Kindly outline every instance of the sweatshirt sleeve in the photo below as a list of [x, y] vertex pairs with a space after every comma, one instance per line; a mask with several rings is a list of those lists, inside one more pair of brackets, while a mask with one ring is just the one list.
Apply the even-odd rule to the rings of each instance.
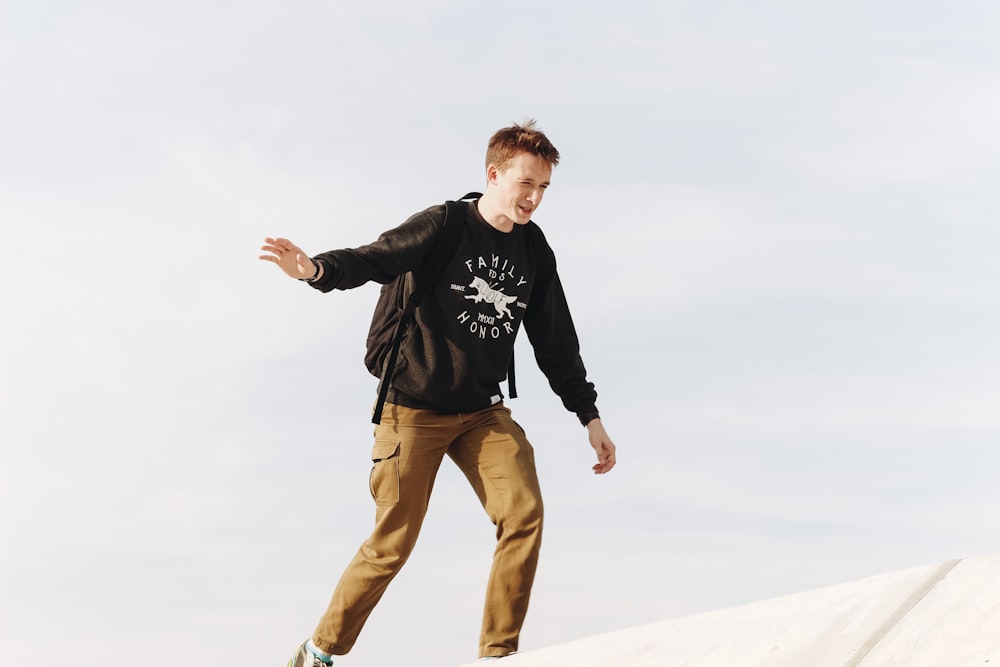
[[323, 265], [323, 276], [310, 286], [323, 292], [349, 289], [371, 282], [386, 283], [398, 276], [419, 267], [441, 229], [444, 221], [444, 205], [438, 205], [417, 213], [400, 225], [381, 234], [375, 242], [357, 248], [333, 250], [318, 254], [312, 258]]
[[600, 416], [596, 406], [597, 393], [593, 384], [587, 380], [585, 367], [580, 354], [579, 342], [564, 292], [557, 272], [553, 271], [546, 284], [540, 284], [533, 289], [524, 320], [525, 329], [533, 349], [536, 360], [554, 392], [559, 396], [567, 410], [575, 413], [583, 425]]

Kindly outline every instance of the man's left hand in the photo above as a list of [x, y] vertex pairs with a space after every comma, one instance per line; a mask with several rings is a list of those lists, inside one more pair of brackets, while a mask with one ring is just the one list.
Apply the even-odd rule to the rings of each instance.
[[586, 426], [590, 443], [597, 455], [599, 462], [592, 467], [595, 474], [604, 474], [610, 471], [616, 465], [616, 447], [606, 432], [601, 422], [600, 418], [594, 418]]

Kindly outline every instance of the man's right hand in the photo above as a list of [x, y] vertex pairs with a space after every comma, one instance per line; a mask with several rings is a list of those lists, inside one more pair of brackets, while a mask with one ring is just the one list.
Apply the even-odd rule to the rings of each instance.
[[260, 255], [259, 259], [275, 263], [284, 273], [293, 278], [309, 280], [317, 274], [317, 267], [308, 255], [297, 246], [287, 239], [267, 237], [261, 249], [269, 254]]

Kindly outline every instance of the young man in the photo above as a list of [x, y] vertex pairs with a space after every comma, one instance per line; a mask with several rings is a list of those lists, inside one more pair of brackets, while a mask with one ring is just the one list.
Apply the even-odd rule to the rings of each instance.
[[[487, 144], [485, 193], [476, 201], [460, 203], [461, 240], [436, 283], [428, 287], [402, 342], [381, 420], [375, 431], [371, 484], [376, 506], [376, 527], [342, 575], [328, 608], [311, 638], [299, 647], [287, 667], [323, 667], [351, 650], [366, 620], [412, 550], [425, 515], [435, 476], [444, 456], [448, 455], [467, 477], [497, 530], [497, 542], [487, 592], [479, 650], [481, 658], [498, 658], [515, 652], [527, 609], [540, 547], [543, 512], [532, 447], [502, 401], [500, 382], [506, 378], [517, 331], [524, 324], [538, 364], [567, 409], [577, 414], [599, 459], [593, 471], [602, 475], [615, 467], [615, 447], [600, 421], [593, 384], [587, 381], [577, 338], [550, 247], [530, 218], [541, 203], [560, 153], [530, 121], [499, 130]], [[444, 227], [445, 206], [439, 205], [420, 212], [365, 247], [324, 252], [312, 258], [288, 240], [267, 238], [260, 258], [277, 264], [285, 273], [324, 292], [353, 288], [370, 281], [385, 283], [405, 274], [404, 293], [413, 289], [413, 277]], [[385, 358], [384, 348], [373, 356]]]

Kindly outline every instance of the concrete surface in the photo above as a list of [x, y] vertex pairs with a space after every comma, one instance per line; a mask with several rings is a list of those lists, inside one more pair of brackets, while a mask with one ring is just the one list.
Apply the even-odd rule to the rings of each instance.
[[718, 611], [667, 620], [510, 656], [502, 660], [472, 665], [492, 664], [507, 667], [891, 667], [968, 667], [994, 664], [1000, 667], [1000, 555], [918, 567], [845, 584]]

